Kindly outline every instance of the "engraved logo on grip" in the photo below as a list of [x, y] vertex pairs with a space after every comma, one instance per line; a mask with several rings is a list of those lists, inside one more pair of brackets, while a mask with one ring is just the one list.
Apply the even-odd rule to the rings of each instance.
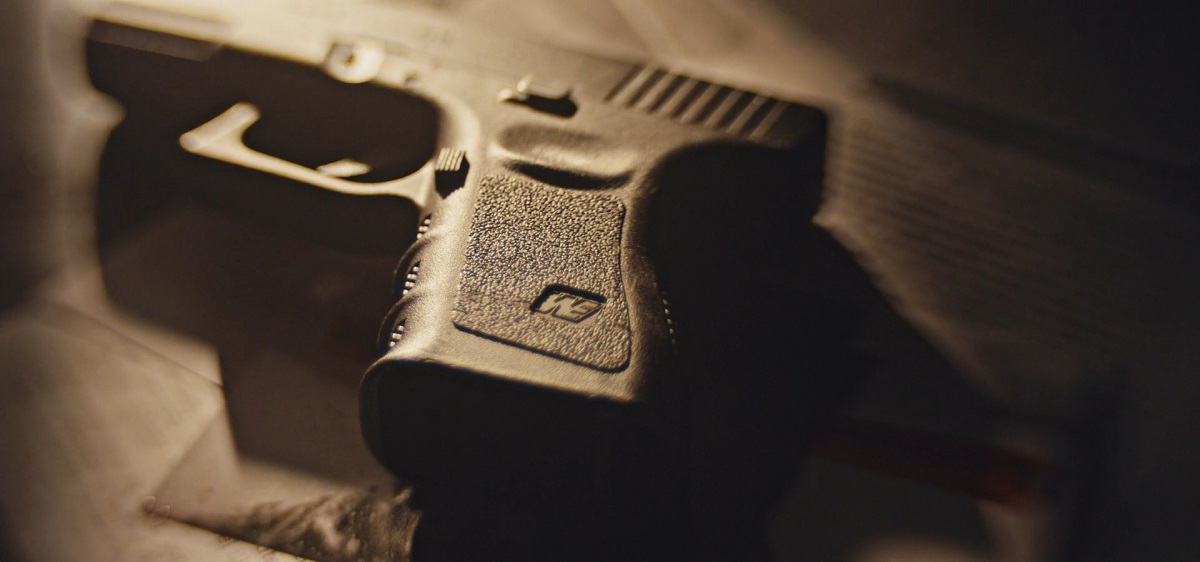
[[603, 306], [605, 301], [604, 297], [561, 286], [553, 285], [546, 288], [540, 296], [532, 303], [531, 310], [537, 314], [544, 314], [573, 323], [578, 323], [593, 315]]

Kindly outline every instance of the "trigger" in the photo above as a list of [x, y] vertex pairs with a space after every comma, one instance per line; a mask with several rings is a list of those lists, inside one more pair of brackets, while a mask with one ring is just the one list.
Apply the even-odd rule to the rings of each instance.
[[444, 147], [439, 152], [434, 163], [435, 188], [439, 195], [444, 198], [451, 193], [464, 185], [470, 167], [464, 150], [455, 148]]

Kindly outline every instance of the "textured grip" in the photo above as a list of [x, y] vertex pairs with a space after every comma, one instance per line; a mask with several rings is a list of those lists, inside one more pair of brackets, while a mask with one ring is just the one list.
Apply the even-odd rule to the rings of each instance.
[[435, 210], [397, 270], [398, 300], [379, 339], [385, 354], [365, 375], [362, 398], [363, 431], [376, 456], [393, 471], [418, 483], [423, 494], [449, 498], [495, 497], [496, 506], [515, 505], [491, 516], [551, 536], [592, 527], [603, 514], [578, 510], [582, 505], [627, 513], [604, 523], [647, 529], [664, 526], [659, 519], [681, 504], [677, 468], [683, 455], [678, 396], [656, 391], [671, 386], [669, 330], [654, 279], [629, 222], [644, 199], [630, 199], [617, 193], [560, 188], [499, 172], [450, 195]]
[[616, 197], [542, 186], [505, 177], [485, 178], [477, 200], [452, 317], [457, 328], [597, 369], [612, 371], [628, 365], [630, 349], [630, 326], [620, 267], [621, 232], [625, 213], [624, 205]]

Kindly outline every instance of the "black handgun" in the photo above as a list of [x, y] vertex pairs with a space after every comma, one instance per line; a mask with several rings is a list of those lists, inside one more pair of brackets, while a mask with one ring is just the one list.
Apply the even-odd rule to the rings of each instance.
[[378, 337], [379, 358], [364, 376], [361, 395], [362, 431], [382, 464], [412, 483], [428, 505], [462, 506], [458, 515], [504, 540], [545, 542], [547, 552], [609, 552], [606, 556], [672, 558], [684, 547], [686, 532], [705, 534], [761, 508], [779, 476], [760, 469], [781, 464], [767, 443], [788, 442], [787, 450], [799, 450], [795, 420], [820, 418], [850, 378], [828, 376], [839, 360], [845, 314], [811, 288], [824, 241], [810, 224], [820, 198], [827, 115], [817, 108], [647, 64], [631, 64], [540, 48], [364, 9], [353, 22], [324, 27], [244, 6], [244, 18], [228, 23], [164, 9], [116, 5], [98, 16], [89, 33], [88, 62], [93, 84], [125, 105], [126, 119], [109, 144], [137, 140], [128, 162], [113, 164], [136, 192], [100, 208], [102, 222], [125, 225], [154, 210], [161, 184], [137, 180], [169, 166], [171, 189], [303, 234], [368, 250], [405, 251], [395, 274], [395, 302]]

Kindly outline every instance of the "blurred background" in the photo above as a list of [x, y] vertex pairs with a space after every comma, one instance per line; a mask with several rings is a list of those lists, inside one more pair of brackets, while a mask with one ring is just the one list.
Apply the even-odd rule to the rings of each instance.
[[[928, 561], [1193, 560], [1200, 556], [1200, 359], [1200, 251], [1200, 107], [1200, 53], [1186, 12], [1152, 3], [1112, 3], [1084, 8], [1060, 2], [669, 0], [550, 1], [396, 0], [392, 7], [572, 50], [660, 64], [802, 100], [829, 110], [835, 123], [827, 200], [818, 221], [852, 252], [899, 314], [877, 322], [875, 352], [887, 360], [844, 411], [850, 415], [1029, 455], [1043, 467], [1033, 487], [1014, 494], [967, 490], [831, 453], [806, 463], [771, 521], [770, 536], [778, 560]], [[185, 560], [285, 558], [196, 528], [147, 518], [155, 493], [214, 419], [235, 401], [220, 379], [232, 366], [287, 363], [288, 357], [255, 355], [254, 335], [284, 307], [258, 298], [279, 287], [274, 277], [246, 278], [215, 269], [276, 267], [298, 280], [278, 293], [332, 305], [389, 262], [349, 259], [229, 225], [223, 242], [207, 235], [222, 218], [189, 216], [156, 234], [129, 241], [102, 274], [96, 248], [94, 179], [104, 141], [122, 113], [87, 84], [82, 48], [89, 2], [15, 0], [0, 23], [0, 349], [0, 560]], [[113, 275], [132, 275], [123, 289], [181, 315], [169, 326], [110, 302]], [[365, 2], [296, 0], [278, 5], [335, 21], [350, 21]], [[242, 253], [208, 261], [176, 253], [176, 248], [235, 248]], [[330, 407], [330, 431], [353, 434], [353, 412]], [[353, 324], [374, 307], [357, 301], [348, 317], [329, 321]], [[282, 250], [295, 260], [262, 263]], [[354, 357], [336, 366], [354, 377]], [[287, 455], [258, 442], [263, 455]]]

